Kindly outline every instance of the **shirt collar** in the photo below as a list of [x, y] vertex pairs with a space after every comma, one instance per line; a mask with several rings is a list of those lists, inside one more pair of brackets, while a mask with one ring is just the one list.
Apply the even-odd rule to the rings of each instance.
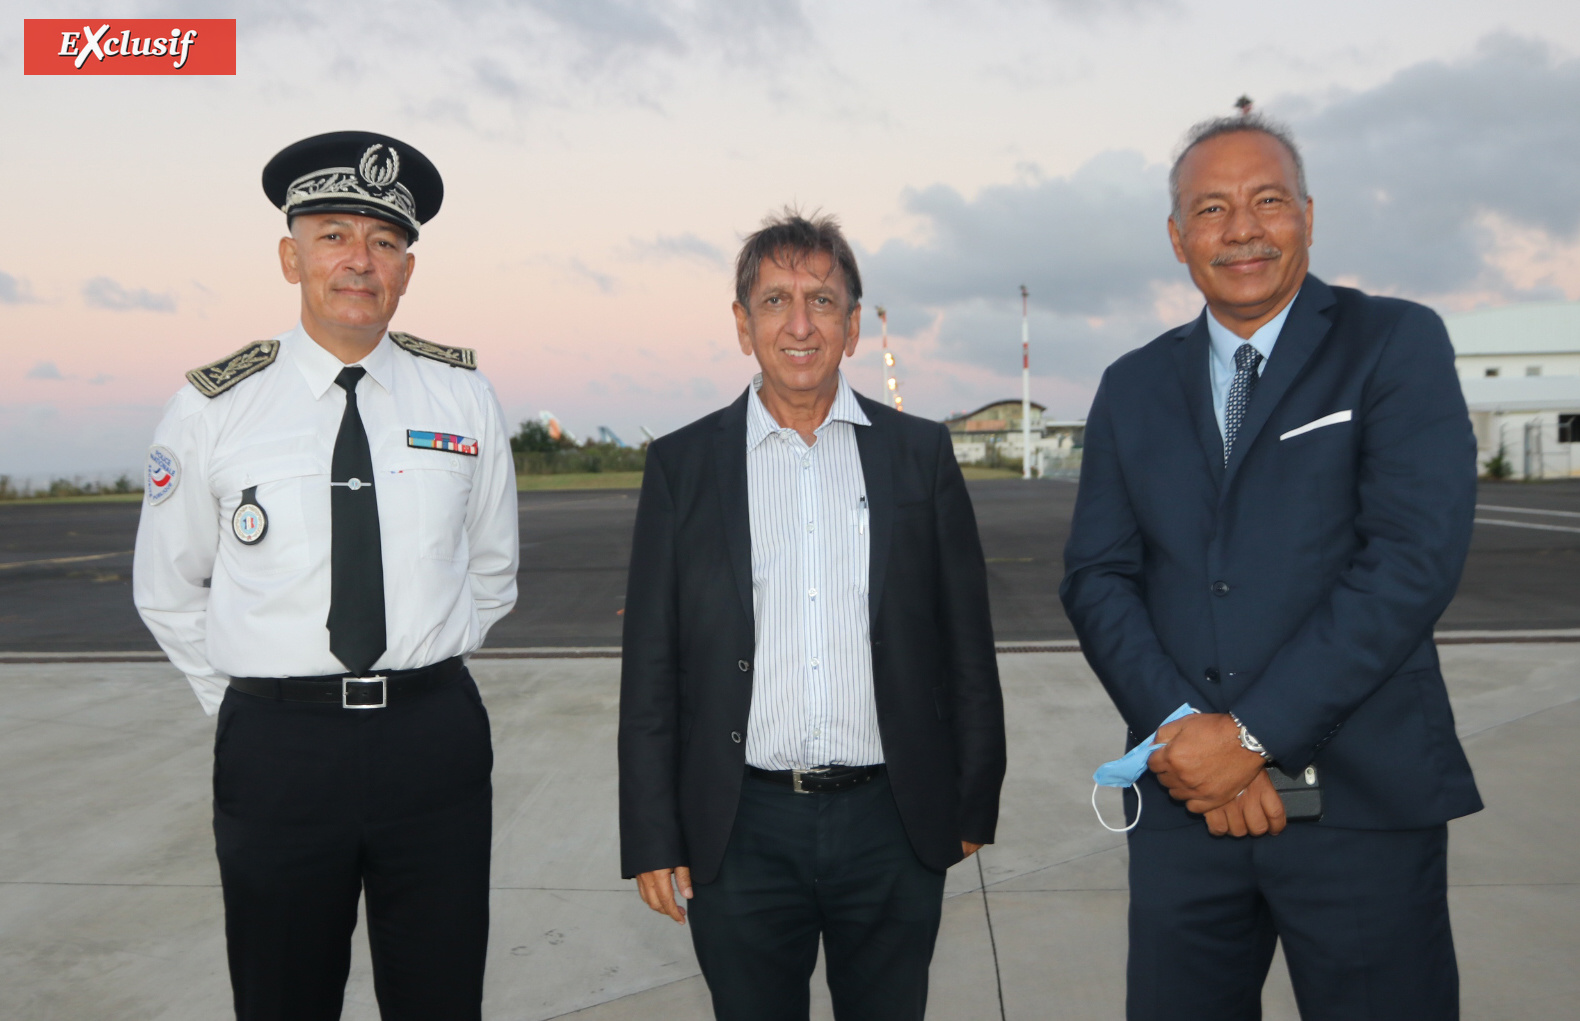
[[[764, 405], [758, 392], [762, 385], [762, 376], [759, 372], [753, 379], [748, 403], [747, 424], [747, 450], [753, 450], [770, 434], [793, 430], [779, 425]], [[823, 423], [814, 430], [814, 435], [820, 435], [829, 424], [836, 421], [863, 426], [870, 426], [871, 422], [862, 409], [854, 393], [840, 372], [838, 376], [838, 387], [834, 401]]]
[[[295, 328], [280, 337], [284, 353], [292, 360], [302, 374], [316, 400], [321, 398], [334, 383], [341, 370], [348, 367], [316, 342], [299, 323]], [[367, 370], [367, 375], [384, 390], [391, 391], [393, 382], [392, 344], [386, 332], [372, 351], [356, 363]]]
[[1241, 338], [1219, 322], [1210, 309], [1205, 311], [1213, 357], [1231, 376], [1235, 368], [1235, 353], [1242, 344], [1249, 343], [1262, 355], [1263, 361], [1259, 371], [1270, 357], [1291, 309], [1298, 297], [1298, 292], [1274, 317], [1257, 330], [1250, 338]]

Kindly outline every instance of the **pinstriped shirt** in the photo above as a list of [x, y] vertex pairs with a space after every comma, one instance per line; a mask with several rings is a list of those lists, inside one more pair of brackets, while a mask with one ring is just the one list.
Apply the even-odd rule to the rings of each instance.
[[747, 468], [757, 659], [745, 747], [746, 762], [759, 768], [777, 770], [832, 765], [870, 765], [884, 762], [874, 694], [868, 607], [869, 545], [865, 482], [854, 430], [871, 425], [841, 373], [836, 398], [824, 422], [814, 432], [817, 441], [809, 447], [794, 428], [781, 428], [759, 398], [760, 375], [754, 382], [747, 413]]

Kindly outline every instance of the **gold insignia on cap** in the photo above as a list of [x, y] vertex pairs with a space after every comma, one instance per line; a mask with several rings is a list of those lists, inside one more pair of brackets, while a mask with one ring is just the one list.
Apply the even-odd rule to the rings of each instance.
[[473, 349], [437, 344], [409, 334], [392, 331], [389, 335], [391, 341], [411, 354], [441, 362], [456, 367], [472, 370], [476, 369], [476, 357]]
[[186, 373], [187, 380], [202, 394], [211, 399], [227, 391], [246, 378], [259, 372], [274, 362], [280, 349], [280, 340], [271, 339], [254, 342], [224, 358]]

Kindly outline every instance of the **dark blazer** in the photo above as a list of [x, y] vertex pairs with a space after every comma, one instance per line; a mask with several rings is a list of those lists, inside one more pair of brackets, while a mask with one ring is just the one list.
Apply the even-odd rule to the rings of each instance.
[[[650, 444], [638, 510], [624, 619], [619, 745], [622, 872], [626, 876], [685, 864], [702, 884], [715, 878], [733, 826], [745, 766], [744, 743], [752, 692], [755, 631], [746, 457], [747, 392], [737, 402]], [[960, 840], [987, 843], [994, 837], [1005, 758], [1003, 714], [981, 549], [971, 503], [946, 428], [859, 397], [871, 426], [854, 426], [870, 508], [870, 630], [878, 721], [891, 788], [911, 844], [922, 862], [940, 872], [961, 858]]]
[[[1060, 594], [1093, 668], [1129, 725], [1131, 746], [1184, 701], [1208, 712], [1234, 711], [1286, 771], [1320, 767], [1327, 825], [1366, 829], [1424, 828], [1480, 809], [1480, 799], [1458, 738], [1431, 634], [1456, 589], [1471, 535], [1476, 484], [1474, 439], [1443, 323], [1425, 306], [1330, 286], [1308, 275], [1252, 396], [1227, 469], [1211, 396], [1207, 315], [1119, 359], [1104, 374], [1087, 423], [1081, 480]], [[1142, 827], [1182, 826], [1194, 818], [1147, 774], [1139, 786], [1146, 801]], [[1286, 437], [1303, 425], [1347, 410], [1353, 418]]]

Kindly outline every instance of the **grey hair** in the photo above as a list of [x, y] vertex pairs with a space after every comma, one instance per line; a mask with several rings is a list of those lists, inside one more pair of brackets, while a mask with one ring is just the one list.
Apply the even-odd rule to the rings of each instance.
[[851, 310], [858, 304], [862, 295], [862, 285], [854, 254], [843, 234], [836, 216], [816, 212], [806, 217], [793, 207], [786, 206], [780, 214], [766, 217], [760, 229], [745, 239], [736, 261], [736, 300], [744, 307], [750, 308], [750, 295], [757, 281], [762, 259], [776, 260], [783, 252], [791, 266], [811, 255], [820, 252], [828, 254], [842, 273]]
[[1286, 149], [1295, 166], [1298, 197], [1303, 201], [1308, 198], [1307, 182], [1302, 156], [1289, 128], [1281, 123], [1254, 112], [1248, 115], [1232, 115], [1204, 120], [1191, 127], [1178, 148], [1169, 173], [1169, 186], [1171, 202], [1171, 215], [1177, 226], [1183, 229], [1183, 218], [1179, 185], [1181, 166], [1186, 156], [1196, 147], [1204, 142], [1222, 136], [1242, 132], [1259, 132], [1275, 139]]

